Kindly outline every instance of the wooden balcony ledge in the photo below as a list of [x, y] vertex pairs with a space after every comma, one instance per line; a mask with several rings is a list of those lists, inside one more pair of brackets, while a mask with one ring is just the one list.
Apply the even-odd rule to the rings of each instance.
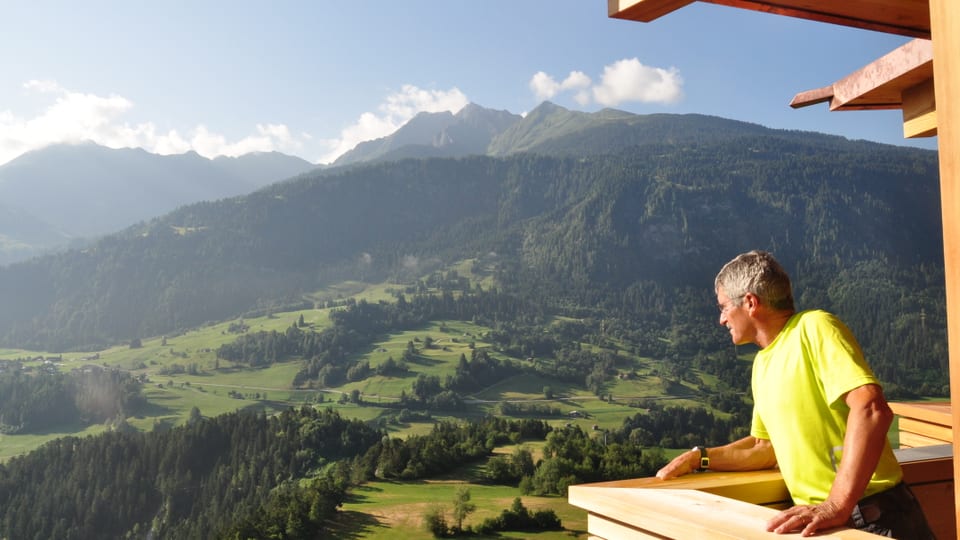
[[[784, 539], [782, 535], [766, 532], [765, 523], [781, 509], [791, 505], [789, 495], [778, 470], [733, 473], [711, 472], [689, 475], [668, 481], [646, 478], [570, 486], [568, 496], [569, 503], [588, 511], [588, 532], [593, 538], [610, 540], [715, 538], [720, 539]], [[956, 538], [953, 512], [946, 511], [953, 508], [952, 448], [949, 444], [895, 451], [904, 469], [905, 480], [915, 492], [938, 538]], [[848, 528], [839, 528], [818, 534], [818, 538], [853, 540], [877, 539], [876, 535]]]

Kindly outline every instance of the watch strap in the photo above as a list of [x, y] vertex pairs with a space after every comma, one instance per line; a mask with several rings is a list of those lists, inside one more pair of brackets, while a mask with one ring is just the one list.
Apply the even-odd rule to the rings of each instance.
[[697, 469], [698, 472], [702, 472], [708, 470], [710, 467], [710, 459], [708, 455], [707, 448], [704, 446], [696, 446], [693, 450], [699, 451], [699, 466]]

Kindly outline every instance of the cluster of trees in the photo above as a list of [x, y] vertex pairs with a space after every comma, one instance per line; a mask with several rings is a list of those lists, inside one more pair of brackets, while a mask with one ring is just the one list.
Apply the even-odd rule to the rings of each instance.
[[451, 515], [455, 524], [448, 523], [444, 508], [437, 506], [424, 513], [424, 521], [427, 531], [437, 538], [482, 535], [495, 535], [501, 531], [539, 531], [562, 530], [562, 523], [552, 509], [531, 511], [522, 504], [521, 498], [515, 498], [509, 508], [504, 510], [496, 517], [486, 519], [475, 527], [471, 526], [463, 527], [464, 518], [475, 510], [475, 506], [470, 501], [469, 488], [461, 487], [457, 489], [452, 506]]
[[335, 516], [338, 509], [346, 499], [349, 486], [346, 479], [333, 474], [328, 474], [312, 479], [305, 484], [299, 481], [287, 481], [278, 486], [273, 494], [251, 514], [240, 517], [217, 536], [225, 540], [248, 539], [314, 540], [322, 537], [328, 529], [329, 520]]
[[146, 402], [141, 393], [141, 383], [125, 372], [92, 367], [64, 374], [54, 369], [41, 368], [34, 373], [27, 373], [22, 369], [0, 372], [0, 433], [30, 433], [76, 423], [84, 424], [99, 423], [130, 416]]
[[[351, 468], [330, 464], [362, 455], [384, 435], [359, 421], [342, 419], [335, 411], [306, 408], [288, 410], [272, 417], [250, 412], [238, 412], [209, 419], [198, 416], [184, 426], [166, 431], [146, 433], [109, 433], [87, 438], [64, 437], [0, 466], [0, 537], [81, 539], [158, 537], [165, 538], [234, 538], [230, 532], [269, 531], [284, 518], [284, 526], [303, 533], [296, 538], [316, 538], [322, 536], [324, 520], [343, 500], [346, 486], [351, 482]], [[299, 486], [299, 480], [318, 475], [315, 482]]]
[[364, 457], [364, 466], [371, 476], [387, 479], [413, 480], [431, 477], [448, 472], [452, 469], [487, 456], [496, 446], [526, 440], [543, 440], [551, 430], [546, 422], [530, 419], [512, 421], [501, 418], [487, 418], [461, 425], [450, 422], [438, 422], [429, 434], [411, 436], [406, 439], [385, 438], [374, 445]]
[[[488, 458], [485, 477], [491, 482], [519, 486], [524, 494], [564, 495], [568, 485], [597, 481], [650, 476], [667, 461], [661, 449], [644, 449], [648, 444], [683, 445], [720, 443], [738, 435], [735, 420], [722, 421], [707, 411], [665, 407], [647, 402], [648, 412], [629, 418], [620, 429], [590, 434], [575, 426], [552, 430], [543, 420], [490, 417], [466, 423], [438, 422], [430, 434], [393, 439], [361, 422], [342, 419], [337, 412], [304, 407], [268, 417], [261, 413], [239, 412], [208, 419], [195, 410], [186, 426], [153, 433], [117, 432], [80, 439], [67, 436], [0, 466], [0, 535], [13, 538], [135, 538], [151, 534], [167, 537], [265, 537], [310, 538], [322, 533], [325, 523], [345, 499], [350, 486], [375, 478], [413, 480], [444, 474], [462, 465]], [[495, 530], [553, 526], [550, 516], [520, 513], [501, 516], [482, 528]], [[519, 445], [510, 455], [490, 456], [495, 446], [545, 439], [542, 458], [535, 462], [529, 449]]]
[[548, 434], [542, 458], [537, 464], [533, 475], [522, 477], [518, 485], [523, 493], [543, 495], [555, 494], [566, 496], [568, 486], [583, 483], [653, 476], [667, 461], [661, 449], [646, 449], [635, 443], [619, 439], [612, 433], [602, 432], [593, 437], [575, 425], [562, 429], [555, 430]]
[[654, 446], [666, 448], [686, 448], [698, 445], [718, 445], [739, 439], [749, 434], [749, 426], [751, 419], [751, 411], [749, 407], [737, 405], [734, 412], [727, 418], [720, 418], [703, 407], [668, 407], [658, 402], [650, 400], [637, 405], [646, 409], [646, 412], [636, 414], [624, 420], [623, 424], [617, 433], [618, 439], [627, 440], [642, 446]]

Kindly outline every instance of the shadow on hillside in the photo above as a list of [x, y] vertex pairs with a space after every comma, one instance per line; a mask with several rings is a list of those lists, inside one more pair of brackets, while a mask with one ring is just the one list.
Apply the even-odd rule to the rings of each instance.
[[383, 492], [383, 488], [376, 487], [369, 484], [363, 484], [365, 485], [358, 486], [348, 492], [344, 502], [349, 503], [360, 503], [367, 502], [375, 494]]
[[242, 407], [243, 410], [246, 410], [260, 412], [265, 412], [269, 414], [277, 413], [285, 411], [289, 409], [298, 407], [303, 404], [297, 403], [293, 403], [285, 401], [281, 401], [261, 399]]
[[404, 360], [409, 364], [414, 364], [424, 366], [431, 366], [448, 363], [448, 361], [444, 360], [435, 359], [421, 355], [414, 355]]
[[367, 537], [377, 528], [388, 528], [373, 516], [361, 512], [353, 511], [340, 511], [335, 519], [328, 523], [328, 534], [327, 538], [346, 539], [358, 539]]
[[133, 413], [136, 418], [147, 417], [162, 417], [177, 414], [177, 410], [163, 405], [156, 402], [164, 400], [174, 400], [175, 398], [171, 396], [151, 396], [150, 400], [143, 404], [138, 406]]

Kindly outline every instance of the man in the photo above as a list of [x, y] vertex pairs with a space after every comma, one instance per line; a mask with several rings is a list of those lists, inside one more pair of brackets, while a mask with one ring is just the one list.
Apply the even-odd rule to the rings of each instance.
[[860, 347], [847, 327], [833, 315], [823, 311], [796, 312], [789, 277], [772, 255], [761, 250], [739, 255], [723, 267], [714, 281], [721, 324], [729, 330], [734, 345], [753, 343], [760, 347], [753, 364], [752, 385], [754, 409], [750, 436], [718, 448], [696, 448], [678, 456], [656, 474], [659, 479], [667, 479], [705, 468], [726, 471], [758, 470], [778, 466], [795, 505], [770, 519], [766, 530], [778, 533], [799, 532], [808, 537], [821, 530], [845, 525], [904, 540], [933, 538], [918, 503], [902, 481], [902, 472], [886, 437], [893, 418], [878, 381], [864, 360]]

